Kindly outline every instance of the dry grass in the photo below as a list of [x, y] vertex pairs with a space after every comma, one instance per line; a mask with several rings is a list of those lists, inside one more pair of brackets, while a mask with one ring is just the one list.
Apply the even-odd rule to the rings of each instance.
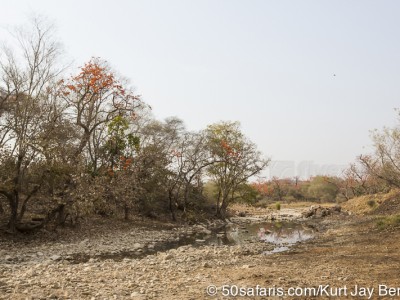
[[382, 193], [367, 195], [362, 196], [351, 199], [341, 205], [346, 210], [351, 212], [355, 214], [359, 214], [363, 215], [364, 214], [371, 213], [378, 209], [381, 205], [387, 201], [400, 196], [400, 190], [393, 190], [388, 193]]

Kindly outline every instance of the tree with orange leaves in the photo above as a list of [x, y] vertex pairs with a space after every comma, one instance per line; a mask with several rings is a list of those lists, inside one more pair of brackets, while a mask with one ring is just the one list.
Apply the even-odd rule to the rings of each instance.
[[118, 116], [127, 117], [134, 117], [136, 109], [143, 105], [140, 96], [134, 95], [134, 93], [126, 88], [121, 81], [117, 79], [115, 74], [110, 67], [107, 62], [98, 58], [93, 58], [81, 68], [78, 75], [72, 77], [65, 82], [61, 82], [60, 96], [64, 98], [68, 105], [71, 117], [80, 130], [81, 133], [78, 145], [73, 157], [77, 157], [82, 153], [89, 142], [91, 137], [100, 127]]

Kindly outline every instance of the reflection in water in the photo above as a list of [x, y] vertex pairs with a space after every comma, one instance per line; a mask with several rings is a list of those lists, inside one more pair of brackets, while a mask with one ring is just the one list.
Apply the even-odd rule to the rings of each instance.
[[300, 226], [290, 227], [286, 227], [281, 224], [278, 226], [273, 226], [276, 224], [271, 224], [266, 226], [260, 227], [257, 234], [259, 239], [270, 243], [279, 245], [288, 244], [294, 244], [300, 241], [308, 240], [313, 237], [313, 232], [309, 230], [305, 230], [304, 228]]
[[242, 227], [235, 225], [228, 226], [221, 231], [207, 239], [206, 243], [210, 245], [229, 245], [242, 244], [251, 241], [262, 241], [276, 245], [276, 247], [271, 251], [265, 252], [268, 254], [286, 251], [294, 244], [303, 241], [307, 240], [313, 237], [313, 231], [308, 228], [304, 228], [301, 224], [288, 222], [271, 222], [269, 223], [249, 224], [249, 225]]

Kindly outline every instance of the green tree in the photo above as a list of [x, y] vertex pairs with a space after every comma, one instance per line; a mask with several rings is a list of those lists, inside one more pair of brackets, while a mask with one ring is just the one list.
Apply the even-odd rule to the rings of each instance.
[[218, 189], [217, 202], [217, 216], [221, 218], [225, 218], [228, 205], [233, 201], [235, 193], [238, 189], [240, 185], [246, 183], [249, 178], [258, 174], [268, 165], [269, 161], [262, 158], [255, 144], [246, 138], [240, 129], [240, 124], [237, 122], [222, 122], [209, 125], [206, 130], [208, 142], [208, 146], [215, 162], [208, 167], [208, 174], [216, 184]]
[[308, 195], [309, 195], [313, 198], [319, 200], [323, 202], [330, 202], [335, 201], [337, 195], [339, 191], [337, 185], [332, 182], [331, 181], [329, 177], [323, 176], [317, 176], [311, 179], [310, 185], [308, 188]]

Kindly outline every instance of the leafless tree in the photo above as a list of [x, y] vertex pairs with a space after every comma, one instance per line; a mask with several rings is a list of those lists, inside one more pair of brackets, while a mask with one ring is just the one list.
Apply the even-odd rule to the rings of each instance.
[[[0, 64], [1, 79], [0, 88], [2, 90], [0, 103], [2, 111], [0, 117], [0, 146], [1, 156], [0, 163], [4, 171], [0, 185], [0, 193], [7, 198], [11, 212], [9, 223], [10, 230], [15, 231], [17, 221], [22, 218], [27, 201], [37, 193], [43, 183], [45, 175], [45, 168], [34, 182], [29, 182], [29, 168], [32, 164], [39, 165], [46, 157], [45, 150], [49, 145], [59, 117], [60, 110], [53, 94], [53, 86], [62, 70], [58, 65], [58, 58], [60, 53], [57, 41], [53, 38], [53, 27], [47, 24], [41, 19], [35, 18], [32, 22], [30, 29], [24, 29], [16, 30], [14, 34], [19, 47], [17, 49], [3, 48]], [[17, 213], [21, 207], [20, 214]]]

